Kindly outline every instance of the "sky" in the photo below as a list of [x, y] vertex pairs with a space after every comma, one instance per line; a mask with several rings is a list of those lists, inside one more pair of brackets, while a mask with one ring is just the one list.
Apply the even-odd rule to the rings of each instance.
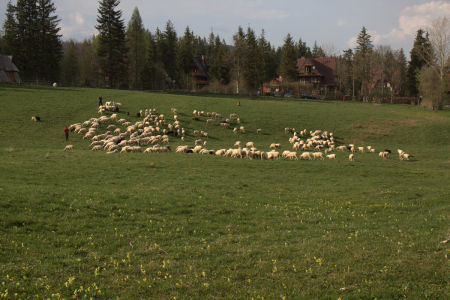
[[[329, 53], [339, 55], [343, 50], [355, 47], [356, 37], [361, 30], [362, 26], [366, 27], [375, 45], [388, 45], [395, 49], [403, 48], [407, 57], [412, 46], [418, 28], [426, 28], [434, 18], [441, 16], [450, 16], [450, 1], [400, 0], [318, 0], [314, 1], [294, 0], [194, 0], [121, 0], [118, 8], [122, 10], [125, 23], [127, 25], [135, 6], [139, 9], [145, 27], [153, 32], [157, 27], [164, 29], [166, 22], [171, 19], [179, 36], [182, 35], [187, 25], [197, 36], [206, 37], [212, 32], [224, 39], [228, 44], [232, 44], [232, 37], [239, 25], [245, 29], [249, 26], [259, 35], [264, 28], [266, 39], [275, 47], [281, 46], [286, 36], [289, 32], [296, 42], [300, 37], [311, 48], [315, 41]], [[74, 39], [80, 41], [97, 33], [95, 29], [98, 4], [97, 0], [54, 0], [64, 40]], [[0, 0], [0, 23], [3, 24], [8, 0]]]

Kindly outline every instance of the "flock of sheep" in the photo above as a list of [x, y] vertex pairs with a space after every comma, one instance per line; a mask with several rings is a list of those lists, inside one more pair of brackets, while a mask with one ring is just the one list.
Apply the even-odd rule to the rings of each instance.
[[[123, 118], [119, 119], [116, 112], [109, 116], [103, 115], [106, 111], [117, 112], [121, 103], [106, 102], [104, 106], [100, 106], [98, 112], [101, 116], [97, 118], [92, 118], [83, 122], [70, 125], [68, 130], [84, 136], [83, 138], [91, 141], [90, 146], [92, 151], [104, 150], [107, 154], [131, 152], [139, 152], [150, 153], [171, 151], [169, 144], [169, 135], [184, 141], [188, 133], [181, 124], [177, 109], [172, 108], [170, 117], [163, 114], [158, 114], [156, 109], [152, 108], [141, 110], [136, 115], [143, 119], [132, 123]], [[337, 146], [333, 132], [319, 130], [309, 131], [305, 130], [297, 131], [293, 128], [285, 128], [284, 133], [290, 135], [288, 141], [293, 151], [286, 150], [281, 153], [277, 150], [281, 147], [281, 143], [272, 143], [269, 147], [271, 151], [266, 151], [256, 148], [255, 143], [250, 141], [244, 144], [237, 140], [232, 147], [215, 150], [206, 148], [207, 140], [200, 139], [209, 137], [208, 131], [192, 130], [192, 137], [202, 137], [195, 140], [193, 145], [180, 145], [175, 149], [175, 153], [195, 153], [254, 160], [278, 160], [282, 158], [292, 160], [313, 160], [336, 159], [336, 151], [349, 152], [348, 159], [354, 162], [356, 153], [374, 153], [375, 149], [370, 146], [362, 147], [357, 147], [353, 144]], [[201, 121], [203, 116], [206, 125], [213, 124], [216, 119], [220, 119], [220, 126], [226, 129], [233, 127], [233, 133], [246, 133], [246, 128], [241, 125], [241, 120], [237, 114], [230, 114], [228, 118], [223, 118], [220, 113], [194, 110], [192, 120]], [[409, 160], [412, 156], [398, 148], [399, 160]], [[388, 159], [392, 151], [386, 149], [378, 154], [383, 159]], [[67, 145], [64, 150], [69, 151], [73, 150], [73, 145]], [[106, 128], [106, 133], [99, 133], [100, 127]], [[262, 134], [262, 128], [258, 128], [255, 133]], [[299, 151], [303, 151], [300, 155]]]

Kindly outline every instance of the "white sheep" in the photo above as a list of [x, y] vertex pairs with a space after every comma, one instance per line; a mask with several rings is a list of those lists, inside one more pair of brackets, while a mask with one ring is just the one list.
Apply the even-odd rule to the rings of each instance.
[[336, 159], [336, 154], [330, 154], [326, 156], [328, 159]]
[[311, 160], [312, 158], [311, 152], [304, 152], [300, 155], [300, 159], [306, 159]]
[[251, 148], [254, 147], [254, 142], [250, 142], [252, 141], [248, 142], [247, 141], [246, 146], [247, 148]]
[[239, 130], [240, 130], [241, 133], [245, 133], [245, 131], [246, 131], [244, 126], [240, 126]]
[[64, 149], [64, 151], [73, 151], [73, 145], [66, 145]]
[[257, 134], [261, 134], [262, 133], [262, 129], [260, 128], [259, 127], [256, 131]]
[[349, 161], [354, 161], [354, 154], [353, 153], [349, 155]]
[[241, 142], [240, 141], [236, 141], [234, 145], [236, 147], [240, 147], [241, 146]]

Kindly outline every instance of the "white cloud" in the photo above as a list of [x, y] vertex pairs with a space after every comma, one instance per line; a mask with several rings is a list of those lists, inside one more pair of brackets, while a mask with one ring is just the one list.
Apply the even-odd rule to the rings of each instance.
[[397, 42], [400, 40], [413, 38], [418, 29], [421, 28], [426, 29], [431, 23], [433, 19], [442, 16], [450, 16], [450, 3], [442, 1], [434, 1], [427, 3], [418, 5], [408, 6], [401, 11], [398, 21], [398, 27], [393, 29], [388, 33], [382, 36], [382, 42]]
[[66, 15], [62, 18], [61, 25], [61, 33], [65, 39], [72, 38], [86, 37], [91, 35], [95, 33], [94, 23], [93, 25], [92, 22], [87, 22], [85, 18], [78, 12], [74, 12]]
[[[450, 3], [442, 1], [432, 1], [427, 3], [405, 7], [400, 13], [398, 20], [398, 26], [387, 33], [381, 34], [374, 30], [368, 30], [368, 33], [371, 35], [373, 44], [386, 44], [398, 46], [404, 46], [406, 43], [411, 44], [418, 29], [426, 29], [431, 23], [433, 19], [442, 16], [450, 16]], [[357, 35], [347, 40], [347, 45], [353, 49], [356, 45]]]

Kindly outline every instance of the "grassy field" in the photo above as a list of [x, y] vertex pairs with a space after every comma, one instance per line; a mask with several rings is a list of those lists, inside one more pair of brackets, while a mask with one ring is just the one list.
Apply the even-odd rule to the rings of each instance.
[[[0, 86], [0, 290], [0, 298], [14, 299], [39, 298], [201, 299], [206, 298], [242, 299], [444, 299], [449, 297], [449, 245], [441, 242], [449, 237], [450, 111], [433, 112], [413, 106], [291, 100], [240, 100], [242, 106], [236, 107], [236, 99], [228, 99], [108, 90]], [[347, 160], [348, 153], [337, 152], [337, 160], [313, 161], [254, 161], [193, 154], [165, 153], [131, 153], [106, 155], [104, 151], [92, 152], [83, 137], [71, 133], [69, 143], [75, 146], [73, 152], [65, 152], [64, 127], [97, 116], [97, 98], [101, 94], [104, 99], [122, 102], [120, 117], [135, 122], [138, 109], [155, 108], [169, 117], [172, 106], [178, 109], [182, 125], [188, 132], [185, 143], [171, 137], [172, 150], [179, 144], [193, 144], [192, 130], [196, 129], [209, 131], [208, 149], [231, 148], [236, 140], [255, 142], [257, 148], [268, 151], [271, 142], [281, 143], [282, 151], [290, 148], [284, 127], [328, 130], [334, 132], [338, 144], [371, 145], [378, 150], [401, 148], [415, 157], [410, 161], [400, 161], [395, 152], [389, 160], [383, 160], [376, 154], [356, 154], [354, 163]], [[192, 119], [193, 109], [239, 115], [248, 133], [235, 135], [217, 124], [209, 125]], [[29, 119], [38, 114], [43, 121], [35, 123]], [[261, 128], [264, 134], [256, 135], [256, 128]]]

